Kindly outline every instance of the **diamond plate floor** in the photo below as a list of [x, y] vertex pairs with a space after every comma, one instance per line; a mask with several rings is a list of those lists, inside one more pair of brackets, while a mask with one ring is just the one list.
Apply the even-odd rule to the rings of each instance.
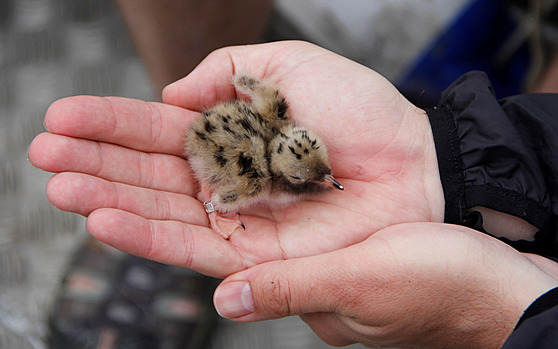
[[[44, 189], [50, 175], [32, 167], [26, 160], [27, 147], [35, 135], [44, 131], [42, 120], [47, 108], [54, 100], [70, 95], [83, 94], [124, 96], [148, 100], [153, 98], [147, 75], [131, 44], [119, 15], [110, 0], [2, 0], [0, 4], [0, 197], [0, 326], [0, 348], [45, 348], [48, 331], [45, 320], [68, 259], [87, 234], [84, 230], [84, 220], [76, 215], [64, 213], [52, 207], [46, 200]], [[266, 348], [271, 349], [294, 348], [328, 348], [297, 317], [252, 324], [237, 324], [225, 320], [221, 321], [211, 340], [211, 348]]]

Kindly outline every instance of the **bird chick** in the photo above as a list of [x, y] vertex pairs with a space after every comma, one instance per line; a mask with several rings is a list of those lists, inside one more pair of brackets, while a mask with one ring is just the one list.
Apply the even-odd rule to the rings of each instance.
[[311, 194], [324, 191], [332, 187], [343, 190], [342, 186], [333, 178], [327, 155], [325, 144], [315, 133], [295, 124], [288, 118], [288, 107], [285, 99], [274, 86], [264, 81], [257, 80], [247, 75], [239, 74], [232, 79], [236, 89], [250, 98], [250, 100], [232, 100], [218, 105], [202, 113], [187, 132], [185, 148], [187, 156], [194, 173], [200, 184], [205, 207], [213, 229], [227, 239], [238, 226], [244, 227], [236, 211], [258, 205], [266, 205], [270, 207], [284, 206], [306, 197]]
[[315, 133], [300, 126], [290, 124], [283, 127], [275, 137], [269, 142], [268, 149], [269, 168], [272, 176], [271, 193], [274, 199], [274, 204], [280, 206], [305, 198], [310, 194], [322, 192], [331, 188], [344, 189], [333, 177], [327, 154], [325, 144]]

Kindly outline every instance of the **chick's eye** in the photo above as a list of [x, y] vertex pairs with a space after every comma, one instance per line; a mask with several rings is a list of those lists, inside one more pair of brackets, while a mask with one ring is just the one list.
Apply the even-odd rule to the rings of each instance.
[[301, 180], [301, 177], [292, 175], [290, 175], [291, 178], [295, 180]]

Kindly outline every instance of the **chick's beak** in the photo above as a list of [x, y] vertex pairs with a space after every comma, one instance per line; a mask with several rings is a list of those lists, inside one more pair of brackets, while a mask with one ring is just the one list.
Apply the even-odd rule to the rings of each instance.
[[333, 176], [328, 174], [329, 175], [325, 175], [324, 179], [320, 184], [327, 186], [329, 186], [340, 190], [344, 190], [344, 188], [340, 183], [335, 180]]

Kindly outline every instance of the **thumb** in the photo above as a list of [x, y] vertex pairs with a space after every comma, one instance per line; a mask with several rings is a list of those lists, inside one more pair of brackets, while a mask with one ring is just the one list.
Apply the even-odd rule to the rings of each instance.
[[214, 296], [214, 303], [217, 311], [222, 317], [244, 322], [274, 319], [292, 315], [300, 315], [308, 313], [340, 311], [341, 298], [347, 297], [348, 284], [353, 279], [347, 269], [341, 270], [345, 265], [358, 257], [359, 248], [353, 247], [315, 256], [270, 262], [262, 264], [232, 275], [225, 279], [216, 290]]

